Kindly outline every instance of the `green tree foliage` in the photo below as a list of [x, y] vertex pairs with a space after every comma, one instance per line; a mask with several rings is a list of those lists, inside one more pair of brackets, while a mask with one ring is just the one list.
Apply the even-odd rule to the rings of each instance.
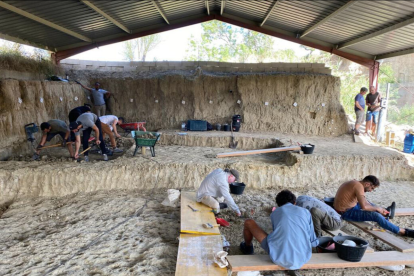
[[202, 23], [202, 32], [199, 38], [191, 36], [188, 46], [186, 60], [216, 61], [227, 62], [234, 61], [241, 62], [245, 62], [252, 60], [255, 62], [263, 62], [267, 59], [271, 58], [273, 49], [273, 38], [266, 35], [232, 26], [232, 25], [214, 20], [206, 23]]
[[149, 52], [153, 50], [160, 44], [162, 40], [160, 34], [151, 35], [124, 42], [123, 47], [122, 53], [124, 60], [132, 61], [136, 58], [141, 61], [145, 61], [147, 56]]

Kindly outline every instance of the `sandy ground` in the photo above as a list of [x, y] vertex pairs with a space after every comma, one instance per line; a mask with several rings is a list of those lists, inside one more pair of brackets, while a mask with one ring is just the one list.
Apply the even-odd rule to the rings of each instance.
[[[165, 207], [160, 204], [166, 196], [166, 190], [153, 190], [158, 193], [145, 193], [127, 190], [72, 195], [58, 198], [43, 198], [16, 201], [5, 211], [0, 220], [0, 275], [174, 275], [178, 246], [180, 215], [180, 208]], [[269, 216], [277, 191], [246, 190], [244, 194], [234, 197], [243, 212], [256, 220], [268, 232], [272, 231]], [[391, 200], [396, 200], [399, 207], [412, 207], [412, 195], [414, 191], [414, 182], [383, 182], [379, 190], [370, 194], [368, 199], [376, 203], [388, 206]], [[238, 246], [242, 239], [242, 229], [244, 220], [236, 217], [231, 211], [225, 210], [220, 215], [231, 223], [231, 227], [219, 229], [231, 244], [230, 254], [240, 254]], [[302, 275], [394, 275], [395, 273], [376, 268], [344, 269], [303, 271]], [[374, 249], [388, 251], [393, 249], [389, 246], [374, 239], [353, 226], [345, 224], [343, 231], [367, 239]], [[296, 195], [307, 194], [321, 198], [334, 195], [335, 190], [316, 186], [315, 189], [295, 190]], [[396, 224], [406, 227], [414, 228], [412, 217], [399, 217], [394, 220]], [[413, 275], [414, 269], [407, 268], [397, 275]], [[264, 254], [257, 243], [255, 243], [256, 254]], [[414, 239], [405, 239], [412, 244]], [[263, 275], [275, 275], [268, 272]]]

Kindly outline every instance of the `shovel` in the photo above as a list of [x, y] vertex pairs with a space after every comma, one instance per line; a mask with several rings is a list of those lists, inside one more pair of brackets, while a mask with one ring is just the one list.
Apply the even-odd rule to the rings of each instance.
[[231, 125], [231, 141], [229, 145], [229, 147], [233, 149], [237, 148], [238, 142], [237, 140], [235, 143], [234, 139], [234, 135], [233, 133], [232, 122]]

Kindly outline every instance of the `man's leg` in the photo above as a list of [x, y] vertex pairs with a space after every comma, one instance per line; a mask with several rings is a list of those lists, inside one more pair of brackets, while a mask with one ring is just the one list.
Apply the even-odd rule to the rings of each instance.
[[101, 113], [102, 115], [100, 116], [105, 116], [106, 114], [106, 105], [102, 105], [101, 108]]
[[368, 134], [371, 129], [371, 123], [372, 119], [371, 112], [369, 111], [367, 111], [366, 116], [366, 129], [367, 130], [364, 132]]
[[377, 212], [374, 212], [361, 210], [359, 205], [358, 203], [355, 207], [345, 212], [342, 216], [344, 220], [360, 222], [365, 221], [372, 221], [376, 222], [383, 228], [392, 232], [396, 234], [400, 234], [400, 227], [397, 226], [393, 224], [386, 220], [384, 216], [383, 216]]
[[[99, 145], [102, 152], [102, 154], [106, 154], [107, 153], [105, 143], [103, 139], [103, 133], [101, 125], [101, 122], [99, 118], [98, 118], [96, 122], [95, 123], [95, 124], [99, 130], [99, 139], [101, 143], [99, 144], [101, 145]], [[96, 138], [98, 138], [97, 136]]]
[[205, 196], [201, 199], [201, 203], [208, 206], [213, 209], [215, 209], [218, 214], [220, 210], [219, 203], [217, 200], [210, 196]]
[[321, 238], [322, 234], [322, 230], [324, 229], [333, 231], [336, 230], [340, 229], [341, 225], [341, 222], [334, 219], [325, 211], [314, 207], [310, 209], [310, 214], [311, 212], [314, 227], [316, 236]]
[[244, 228], [243, 233], [244, 239], [246, 246], [251, 246], [252, 244], [253, 236], [261, 245], [262, 241], [269, 235], [262, 229], [261, 229], [253, 219], [246, 219], [244, 223]]
[[[83, 150], [85, 150], [89, 147], [89, 143], [88, 140], [89, 140], [92, 129], [93, 128], [87, 128], [87, 129], [83, 131], [83, 136], [82, 140], [83, 146]], [[88, 156], [89, 155], [89, 151], [86, 151], [84, 154], [84, 156]]]
[[110, 139], [111, 145], [114, 148], [116, 148], [116, 144], [114, 135], [110, 128], [107, 124], [103, 123], [101, 123], [101, 125], [103, 133], [108, 135]]
[[372, 115], [373, 118], [372, 127], [371, 126], [373, 136], [376, 136], [376, 128], [378, 123], [379, 111], [374, 112], [372, 113], [373, 117]]

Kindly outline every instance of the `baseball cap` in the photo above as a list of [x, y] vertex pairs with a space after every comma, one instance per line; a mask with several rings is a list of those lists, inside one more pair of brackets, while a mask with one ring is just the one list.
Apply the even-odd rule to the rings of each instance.
[[78, 126], [82, 123], [75, 121], [73, 122], [71, 122], [69, 126], [70, 130], [74, 130], [74, 129], [78, 128]]
[[239, 172], [238, 171], [234, 169], [230, 169], [230, 173], [234, 176], [235, 176], [236, 180], [236, 182], [239, 182]]

